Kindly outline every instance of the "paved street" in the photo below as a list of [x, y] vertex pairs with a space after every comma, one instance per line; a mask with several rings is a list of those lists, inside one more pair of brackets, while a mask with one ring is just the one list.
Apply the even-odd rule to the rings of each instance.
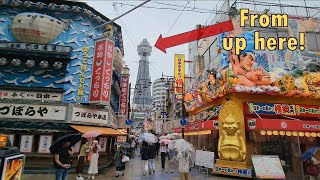
[[[161, 172], [161, 168], [160, 159], [156, 157], [156, 174], [152, 175], [143, 176], [141, 172], [142, 172], [142, 163], [139, 156], [135, 156], [135, 158], [133, 158], [128, 162], [126, 166], [125, 175], [117, 178], [115, 176], [115, 167], [111, 167], [111, 168], [107, 170], [106, 174], [100, 174], [94, 179], [101, 180], [117, 180], [115, 179], [124, 180], [177, 180], [179, 179], [179, 175], [178, 171], [177, 166], [168, 161], [167, 162], [167, 173], [165, 172]], [[200, 173], [198, 169], [193, 168], [191, 174], [191, 179], [198, 180], [224, 180], [237, 179], [235, 178], [230, 178], [208, 175]], [[40, 174], [42, 175], [24, 175], [22, 179], [25, 180], [50, 180], [54, 179], [54, 175], [44, 175]], [[73, 175], [70, 175], [68, 179], [73, 180], [74, 180], [76, 175], [72, 174]]]

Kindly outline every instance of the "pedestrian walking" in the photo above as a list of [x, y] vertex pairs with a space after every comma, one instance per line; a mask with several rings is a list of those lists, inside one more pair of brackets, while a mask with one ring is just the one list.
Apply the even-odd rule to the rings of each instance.
[[131, 146], [131, 151], [134, 152], [135, 150], [136, 143], [134, 139], [132, 139]]
[[143, 163], [142, 167], [143, 171], [143, 175], [147, 175], [146, 174], [148, 171], [148, 164], [149, 154], [149, 150], [147, 142], [143, 141], [142, 144], [142, 146], [140, 151], [141, 155], [141, 160], [143, 161], [142, 165]]
[[154, 160], [156, 156], [156, 147], [154, 143], [150, 143], [149, 146], [149, 155], [148, 164], [149, 170], [149, 174], [151, 174], [155, 172], [155, 162]]
[[54, 167], [56, 170], [56, 180], [66, 180], [68, 179], [68, 175], [71, 167], [71, 155], [73, 155], [73, 153], [71, 147], [69, 147], [71, 142], [71, 140], [69, 139], [65, 139], [63, 142], [61, 147], [60, 148], [56, 148], [53, 153], [54, 155]]
[[120, 173], [123, 177], [124, 176], [125, 164], [126, 163], [122, 162], [122, 159], [124, 156], [123, 148], [119, 148], [121, 147], [119, 146], [118, 145], [116, 153], [114, 157], [116, 165], [116, 173], [115, 177], [119, 177]]
[[166, 147], [165, 143], [162, 142], [160, 147], [161, 161], [161, 166], [163, 171], [165, 171], [165, 161], [167, 154], [168, 150], [167, 149], [167, 145]]
[[[99, 152], [98, 154], [100, 147], [98, 143], [98, 141], [94, 140], [93, 141], [91, 147], [91, 149], [90, 147], [92, 153], [91, 154], [89, 167], [88, 172], [89, 175], [91, 175], [91, 178], [94, 179], [95, 174], [98, 174], [98, 166]], [[89, 178], [90, 180], [90, 177]]]
[[156, 144], [155, 142], [156, 152], [156, 156], [157, 156], [161, 155], [159, 154], [160, 146], [159, 140]]
[[179, 152], [177, 156], [177, 159], [179, 164], [180, 180], [191, 180], [190, 173], [189, 174], [190, 170], [190, 163], [189, 165], [190, 159], [190, 155], [187, 153], [183, 152]]
[[83, 180], [84, 178], [82, 176], [84, 168], [84, 167], [86, 160], [86, 156], [87, 156], [90, 149], [89, 142], [88, 140], [85, 140], [83, 145], [81, 147], [80, 152], [78, 158], [78, 163], [76, 173], [78, 174], [76, 179], [79, 180]]

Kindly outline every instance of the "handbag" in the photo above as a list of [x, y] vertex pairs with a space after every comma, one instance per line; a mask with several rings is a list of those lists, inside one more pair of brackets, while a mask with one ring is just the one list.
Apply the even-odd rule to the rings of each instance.
[[91, 159], [91, 157], [93, 153], [92, 152], [91, 150], [88, 154], [87, 159], [89, 162]]
[[319, 170], [317, 166], [312, 164], [313, 163], [306, 163], [306, 168], [305, 166], [306, 174], [313, 176], [318, 176], [319, 174]]
[[122, 157], [122, 162], [128, 162], [129, 161], [129, 157], [125, 155]]

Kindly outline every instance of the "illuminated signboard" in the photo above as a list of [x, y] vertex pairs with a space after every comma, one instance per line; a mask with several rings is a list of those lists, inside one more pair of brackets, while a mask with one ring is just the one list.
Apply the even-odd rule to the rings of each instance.
[[183, 87], [185, 71], [185, 56], [182, 54], [175, 54], [174, 60], [175, 59], [174, 65], [174, 69], [175, 85], [175, 91], [176, 99], [182, 99]]

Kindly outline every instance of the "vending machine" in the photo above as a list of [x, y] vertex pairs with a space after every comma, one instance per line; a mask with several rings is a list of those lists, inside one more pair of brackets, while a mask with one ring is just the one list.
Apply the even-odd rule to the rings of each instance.
[[11, 146], [11, 143], [9, 139], [6, 135], [0, 135], [0, 180], [21, 180], [23, 172], [25, 160], [25, 155], [21, 153], [20, 152], [18, 148], [16, 147]]

